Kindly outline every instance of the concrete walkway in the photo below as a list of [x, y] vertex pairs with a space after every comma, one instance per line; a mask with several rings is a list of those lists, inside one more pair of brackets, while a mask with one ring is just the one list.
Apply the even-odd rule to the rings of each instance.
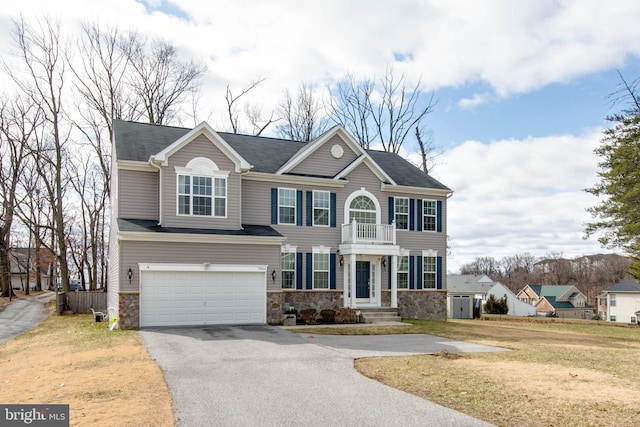
[[324, 336], [289, 332], [279, 327], [259, 326], [144, 329], [139, 331], [148, 350], [164, 372], [173, 400], [180, 426], [280, 426], [284, 425], [331, 426], [488, 426], [484, 422], [401, 391], [389, 387], [360, 375], [354, 368], [354, 358], [364, 356], [425, 353], [441, 351], [500, 351], [495, 348], [422, 335], [397, 335], [357, 337]]
[[35, 327], [47, 317], [47, 313], [44, 307], [45, 303], [55, 297], [55, 292], [44, 292], [39, 295], [13, 300], [4, 310], [0, 311], [0, 343], [7, 341]]

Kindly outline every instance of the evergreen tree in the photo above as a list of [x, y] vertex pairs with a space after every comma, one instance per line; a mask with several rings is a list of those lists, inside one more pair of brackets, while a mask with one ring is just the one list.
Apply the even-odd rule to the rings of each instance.
[[640, 94], [638, 90], [639, 79], [630, 84], [621, 76], [622, 83], [621, 88], [616, 94], [616, 100], [626, 102], [621, 112], [607, 118], [613, 125], [605, 131], [601, 144], [594, 152], [601, 157], [598, 174], [600, 181], [586, 191], [602, 199], [597, 205], [588, 209], [595, 221], [586, 225], [586, 238], [600, 231], [598, 241], [603, 245], [610, 248], [622, 248], [631, 255], [632, 261], [629, 272], [634, 277], [640, 280]]

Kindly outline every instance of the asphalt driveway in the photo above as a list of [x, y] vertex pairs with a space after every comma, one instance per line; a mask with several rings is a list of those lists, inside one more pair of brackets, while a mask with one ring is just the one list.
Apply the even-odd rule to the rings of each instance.
[[471, 417], [386, 386], [362, 376], [353, 367], [354, 358], [381, 355], [401, 355], [429, 353], [445, 350], [455, 352], [501, 351], [500, 349], [425, 335], [398, 335], [351, 337], [301, 334], [270, 326], [215, 327], [144, 329], [140, 333], [149, 352], [163, 370], [174, 402], [175, 412], [181, 426], [280, 426], [284, 425], [331, 426], [483, 426], [490, 425]]
[[48, 315], [43, 305], [51, 299], [55, 298], [55, 292], [44, 292], [38, 295], [14, 300], [5, 309], [0, 311], [0, 343], [2, 343], [32, 329], [45, 319]]

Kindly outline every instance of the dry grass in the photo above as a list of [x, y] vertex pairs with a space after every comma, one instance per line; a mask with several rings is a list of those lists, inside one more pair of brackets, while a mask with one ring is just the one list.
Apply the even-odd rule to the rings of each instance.
[[640, 352], [640, 329], [601, 325], [585, 325], [556, 322], [467, 321], [452, 320], [447, 322], [414, 321], [412, 328], [359, 328], [358, 333], [425, 333], [509, 348], [511, 352], [472, 354], [464, 354], [460, 358], [447, 353], [422, 356], [369, 358], [356, 361], [356, 368], [365, 375], [394, 387], [501, 426], [640, 426], [640, 371], [637, 363]]
[[148, 354], [138, 333], [134, 331], [109, 331], [107, 322], [95, 323], [91, 315], [57, 316], [53, 315], [29, 332], [0, 345], [0, 392], [4, 403], [70, 404], [70, 426], [175, 426], [171, 399], [162, 372]]

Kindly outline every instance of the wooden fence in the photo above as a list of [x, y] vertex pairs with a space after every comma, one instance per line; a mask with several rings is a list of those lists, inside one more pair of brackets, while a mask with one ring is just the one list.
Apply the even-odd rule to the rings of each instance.
[[60, 314], [66, 307], [76, 313], [91, 313], [91, 308], [97, 311], [107, 312], [107, 293], [102, 291], [82, 291], [78, 292], [58, 293], [57, 297], [58, 313]]

